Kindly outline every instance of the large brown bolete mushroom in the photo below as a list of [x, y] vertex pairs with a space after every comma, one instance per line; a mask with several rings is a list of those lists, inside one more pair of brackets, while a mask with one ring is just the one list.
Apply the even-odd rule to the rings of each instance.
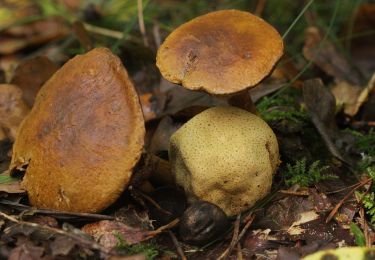
[[170, 143], [169, 157], [177, 184], [183, 187], [190, 202], [201, 200], [210, 202], [220, 207], [227, 215], [232, 216], [247, 210], [257, 201], [265, 196], [271, 188], [273, 175], [279, 163], [279, 155], [277, 139], [271, 128], [260, 118], [245, 110], [233, 107], [213, 107], [202, 112], [191, 119], [172, 135]]
[[129, 182], [133, 168], [139, 159], [143, 145], [145, 131], [143, 117], [137, 94], [119, 58], [103, 47], [91, 51], [84, 55], [79, 55], [68, 62], [60, 69], [52, 77], [39, 91], [32, 109], [21, 125], [14, 145], [12, 159], [10, 168], [21, 170], [26, 168], [26, 173], [22, 183], [27, 191], [31, 204], [38, 207], [77, 212], [97, 212], [104, 209], [116, 200]]
[[[202, 90], [212, 94], [221, 95], [240, 93], [248, 97], [248, 93], [241, 93], [247, 89], [256, 85], [268, 75], [283, 53], [283, 42], [278, 32], [270, 25], [262, 19], [247, 12], [235, 10], [223, 10], [206, 14], [196, 18], [180, 26], [169, 35], [159, 49], [157, 55], [157, 65], [163, 77], [174, 83], [183, 85], [186, 89], [197, 90]], [[248, 98], [246, 106], [253, 110], [252, 100]], [[235, 104], [241, 106], [245, 104]]]

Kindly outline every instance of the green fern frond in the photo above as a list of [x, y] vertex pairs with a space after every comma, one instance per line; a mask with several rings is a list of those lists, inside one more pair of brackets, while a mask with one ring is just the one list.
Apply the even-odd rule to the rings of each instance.
[[313, 162], [308, 168], [307, 165], [306, 158], [297, 161], [294, 165], [287, 164], [287, 170], [285, 174], [286, 178], [285, 182], [287, 186], [291, 186], [295, 184], [298, 184], [303, 187], [308, 187], [317, 183], [323, 180], [332, 179], [337, 178], [337, 176], [330, 174], [323, 174], [330, 166], [320, 166], [320, 160]]
[[357, 200], [362, 202], [363, 206], [366, 210], [366, 212], [369, 216], [370, 218], [370, 222], [373, 224], [375, 224], [375, 193], [373, 192], [366, 194], [357, 191], [355, 194], [357, 199]]

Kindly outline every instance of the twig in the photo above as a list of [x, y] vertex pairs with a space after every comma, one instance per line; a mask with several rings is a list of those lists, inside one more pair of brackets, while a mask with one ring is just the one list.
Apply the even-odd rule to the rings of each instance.
[[283, 190], [279, 190], [278, 192], [283, 194], [297, 196], [308, 196], [309, 194], [309, 192], [307, 191], [297, 191]]
[[340, 200], [340, 201], [334, 208], [330, 213], [326, 220], [326, 223], [328, 223], [333, 217], [337, 212], [338, 210], [341, 206], [354, 192], [354, 191], [368, 183], [373, 179], [369, 178], [361, 182], [356, 185], [348, 194], [344, 196], [344, 198]]
[[160, 27], [158, 23], [156, 21], [153, 25], [153, 33], [155, 44], [157, 48], [157, 50], [160, 46], [162, 41], [161, 40], [160, 31]]
[[160, 227], [157, 229], [153, 231], [148, 232], [147, 240], [149, 238], [151, 238], [157, 235], [166, 230], [170, 229], [174, 227], [178, 224], [180, 220], [178, 218], [169, 223], [165, 225]]
[[147, 46], [148, 46], [148, 42], [146, 32], [144, 21], [143, 12], [143, 0], [137, 0], [138, 18], [138, 22], [141, 34], [143, 38], [144, 45]]
[[255, 218], [255, 215], [251, 214], [249, 214], [244, 220], [245, 224], [246, 223], [244, 227], [239, 235], [237, 240], [236, 243], [239, 243], [242, 238], [245, 234]]
[[241, 214], [239, 214], [236, 219], [235, 224], [234, 222], [234, 227], [232, 239], [228, 248], [222, 253], [218, 259], [219, 260], [225, 259], [231, 252], [235, 246], [237, 241], [237, 239], [239, 235], [239, 230], [241, 219]]
[[106, 215], [87, 213], [77, 213], [61, 211], [57, 211], [42, 209], [36, 209], [32, 207], [18, 203], [17, 203], [3, 199], [1, 199], [0, 202], [1, 205], [11, 206], [11, 208], [16, 210], [19, 211], [31, 210], [34, 212], [33, 213], [45, 215], [51, 215], [56, 218], [58, 219], [62, 219], [64, 220], [74, 218], [84, 218], [92, 220], [114, 220], [115, 218], [116, 217]]
[[257, 5], [255, 9], [254, 14], [260, 17], [261, 17], [262, 14], [266, 4], [266, 0], [258, 0]]
[[117, 39], [121, 39], [125, 36], [124, 35], [122, 32], [116, 31], [109, 29], [92, 25], [87, 23], [83, 23], [85, 29], [89, 32], [102, 35], [105, 36]]
[[77, 39], [85, 50], [86, 51], [88, 51], [92, 49], [93, 47], [93, 45], [88, 33], [82, 22], [78, 21], [77, 21], [73, 23], [72, 27]]
[[367, 248], [368, 247], [371, 247], [371, 243], [369, 235], [368, 225], [366, 220], [364, 208], [362, 206], [359, 212], [363, 225], [363, 231], [366, 243]]
[[340, 153], [335, 145], [331, 139], [326, 128], [322, 122], [321, 121], [318, 115], [313, 111], [308, 111], [310, 112], [311, 120], [313, 123], [315, 127], [323, 139], [327, 147], [331, 154], [337, 158], [341, 161], [347, 164], [348, 164]]
[[242, 250], [241, 245], [240, 243], [237, 243], [237, 256], [238, 260], [243, 260]]
[[174, 232], [168, 231], [169, 234], [176, 248], [177, 252], [182, 260], [187, 260], [186, 256], [185, 256], [183, 251], [177, 239], [173, 233]]
[[133, 187], [133, 191], [137, 192], [140, 195], [145, 199], [151, 203], [153, 205], [160, 211], [168, 215], [172, 215], [172, 213], [164, 209], [155, 201], [149, 196], [140, 191], [141, 190], [135, 189]]
[[94, 241], [89, 240], [75, 234], [71, 233], [69, 233], [61, 229], [59, 229], [47, 226], [40, 225], [36, 223], [33, 223], [19, 220], [14, 217], [11, 216], [0, 211], [0, 216], [12, 222], [22, 225], [28, 226], [36, 229], [45, 230], [50, 232], [56, 234], [62, 235], [67, 237], [78, 242], [81, 246], [91, 249], [98, 250], [103, 253], [109, 255], [111, 254], [109, 249], [106, 248]]

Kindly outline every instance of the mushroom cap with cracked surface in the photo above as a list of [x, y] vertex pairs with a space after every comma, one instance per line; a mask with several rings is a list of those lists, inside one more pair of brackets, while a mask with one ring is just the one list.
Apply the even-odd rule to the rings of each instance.
[[260, 118], [244, 110], [233, 107], [214, 107], [206, 110], [191, 119], [171, 136], [169, 155], [173, 173], [174, 172], [177, 184], [183, 187], [190, 202], [201, 200], [210, 202], [220, 207], [227, 215], [232, 216], [247, 210], [270, 191], [273, 176], [279, 163], [279, 155], [277, 139], [271, 128]]
[[26, 172], [22, 184], [27, 191], [31, 204], [37, 207], [76, 212], [98, 212], [107, 207], [118, 198], [129, 182], [133, 168], [140, 157], [143, 145], [145, 132], [143, 116], [136, 91], [118, 57], [105, 48], [97, 48], [83, 55], [79, 55], [70, 60], [50, 78], [40, 90], [31, 111], [21, 124], [14, 146], [10, 169], [24, 169], [27, 164]]
[[165, 40], [159, 49], [157, 55], [157, 65], [163, 77], [174, 83], [183, 85], [186, 89], [197, 90], [203, 90], [212, 94], [232, 94], [256, 85], [270, 73], [272, 69], [283, 53], [283, 41], [278, 32], [269, 24], [262, 19], [247, 12], [235, 10], [221, 10], [200, 16], [182, 25], [173, 31]]

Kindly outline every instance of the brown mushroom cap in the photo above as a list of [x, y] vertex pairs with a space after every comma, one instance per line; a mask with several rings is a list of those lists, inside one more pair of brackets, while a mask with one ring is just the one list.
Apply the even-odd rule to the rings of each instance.
[[38, 207], [77, 212], [97, 212], [105, 208], [115, 201], [128, 184], [134, 167], [140, 157], [145, 131], [143, 117], [137, 94], [120, 60], [107, 49], [99, 48], [91, 51], [84, 55], [79, 55], [68, 62], [60, 69], [52, 77], [40, 90], [30, 113], [21, 124], [14, 146], [10, 169], [20, 168], [28, 163], [25, 176], [22, 183], [27, 191], [31, 204]]
[[283, 42], [278, 32], [269, 24], [260, 18], [247, 12], [235, 10], [224, 10], [206, 14], [196, 18], [180, 26], [169, 35], [159, 49], [157, 56], [157, 65], [163, 77], [174, 83], [181, 84], [186, 88], [193, 90], [203, 90], [212, 94], [228, 94], [235, 93], [255, 85], [268, 75], [283, 53]]

